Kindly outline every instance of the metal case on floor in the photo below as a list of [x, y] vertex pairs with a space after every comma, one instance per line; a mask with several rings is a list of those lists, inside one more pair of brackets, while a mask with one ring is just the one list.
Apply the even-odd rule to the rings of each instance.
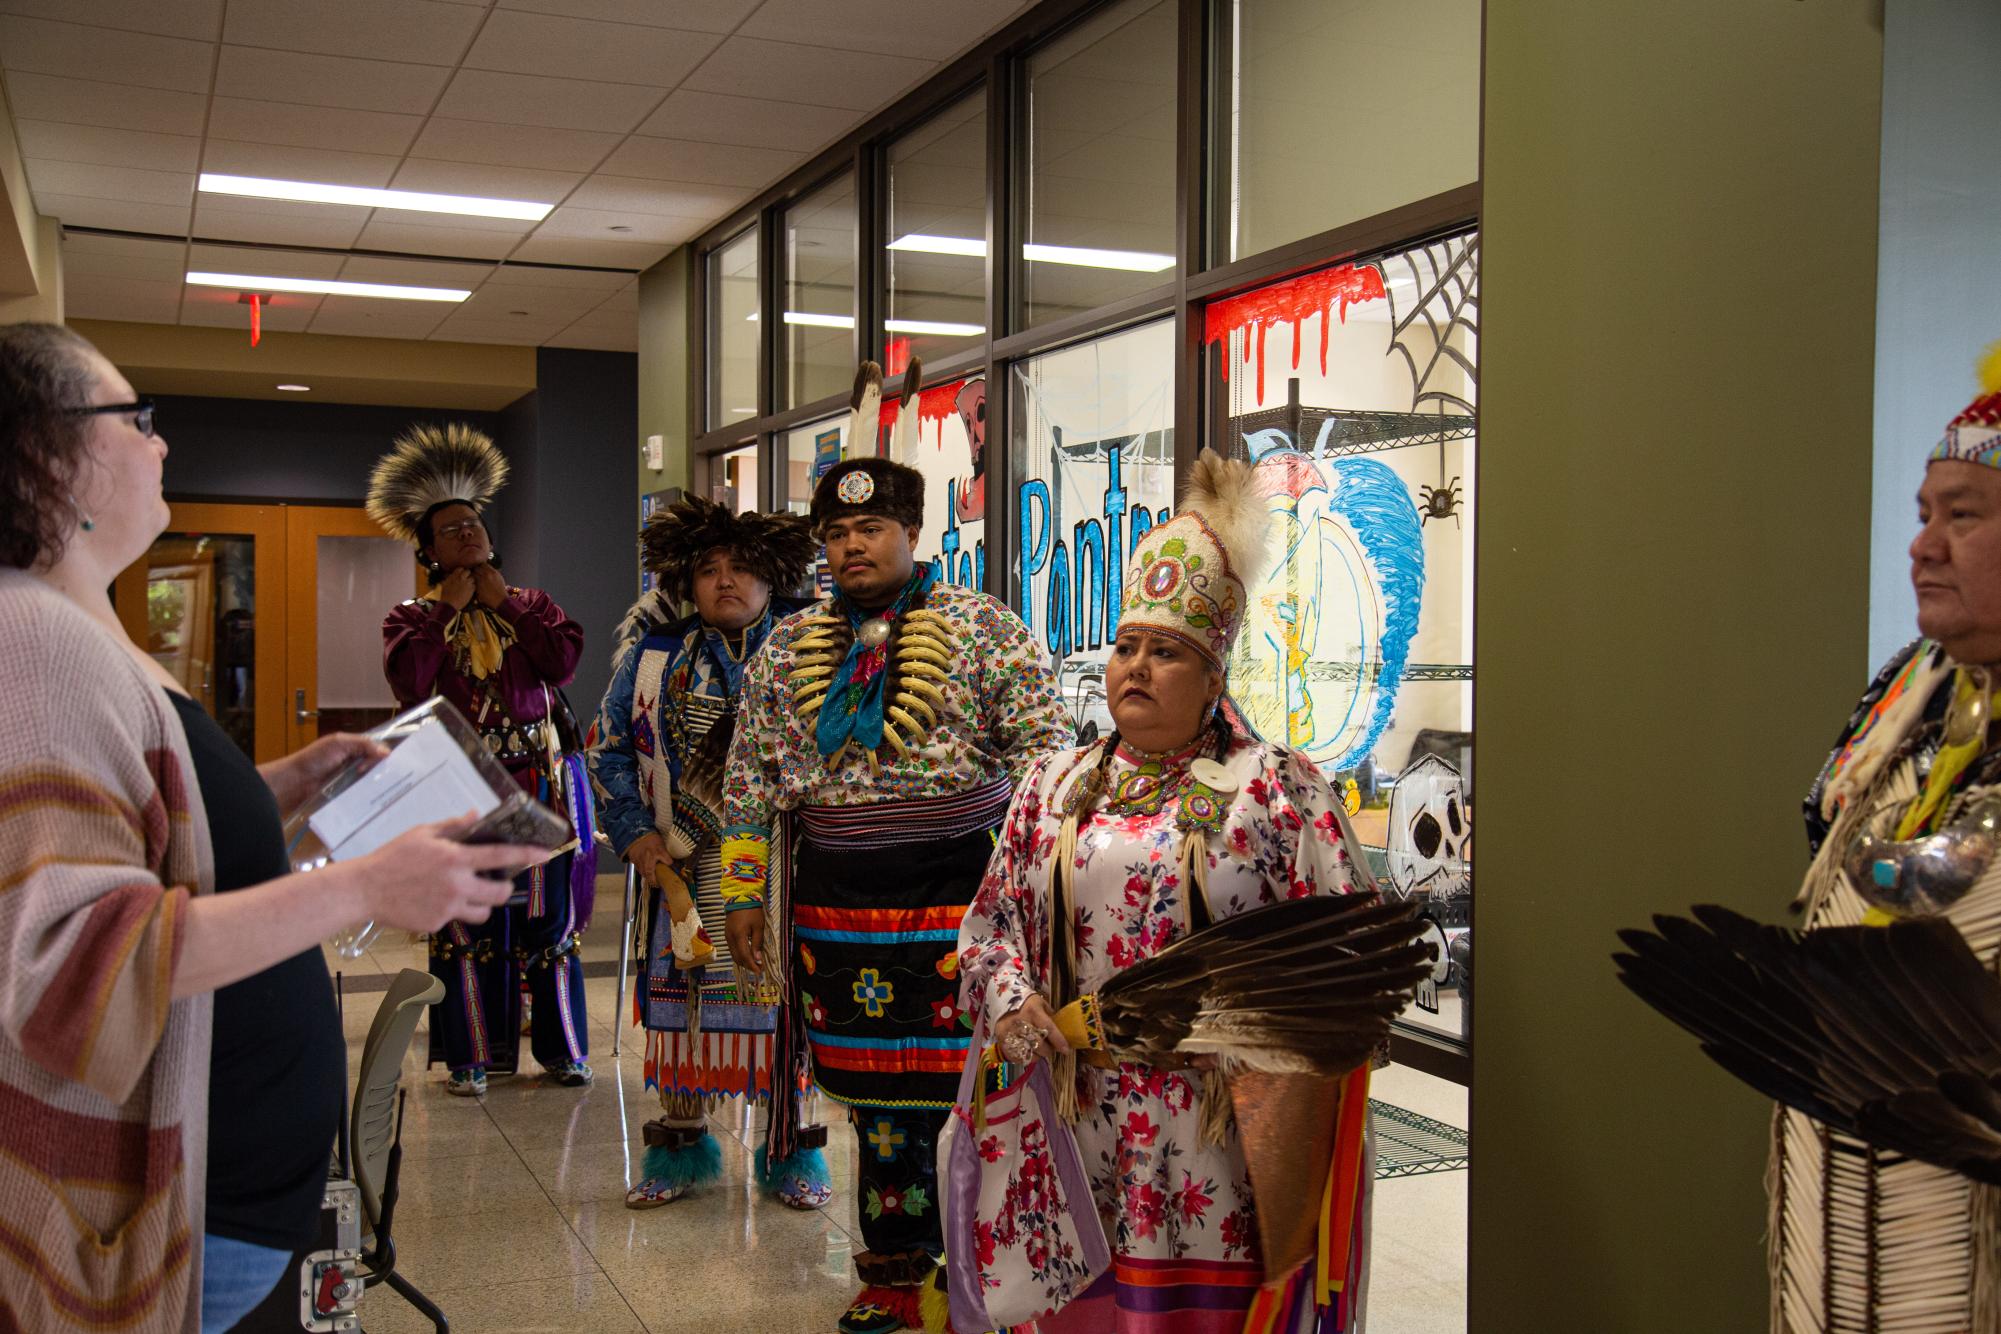
[[351, 1180], [330, 1180], [326, 1186], [321, 1218], [320, 1248], [305, 1255], [296, 1273], [300, 1325], [304, 1330], [356, 1332], [361, 1328], [358, 1313], [363, 1287], [360, 1269], [362, 1209], [358, 1186]]

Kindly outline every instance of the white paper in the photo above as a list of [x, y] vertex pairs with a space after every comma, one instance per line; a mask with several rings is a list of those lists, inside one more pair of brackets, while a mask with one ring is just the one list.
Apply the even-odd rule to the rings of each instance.
[[327, 848], [332, 861], [365, 856], [417, 825], [462, 817], [469, 811], [485, 816], [502, 801], [481, 776], [476, 767], [439, 721], [431, 718], [391, 748], [390, 755], [308, 819], [308, 826]]

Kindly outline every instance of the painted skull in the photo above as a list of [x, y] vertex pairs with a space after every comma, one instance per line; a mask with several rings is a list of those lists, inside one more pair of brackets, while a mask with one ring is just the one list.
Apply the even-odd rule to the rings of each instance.
[[1457, 768], [1437, 755], [1427, 754], [1408, 767], [1397, 779], [1390, 798], [1387, 837], [1387, 859], [1392, 887], [1404, 897], [1423, 889], [1435, 899], [1466, 891], [1470, 886], [1470, 870], [1464, 855], [1471, 836], [1470, 816], [1465, 805], [1462, 778]]

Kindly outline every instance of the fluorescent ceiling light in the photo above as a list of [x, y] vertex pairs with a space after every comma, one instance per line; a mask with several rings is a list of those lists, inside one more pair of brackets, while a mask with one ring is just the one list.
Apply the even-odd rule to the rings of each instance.
[[461, 288], [401, 288], [390, 282], [337, 282], [331, 278], [273, 278], [267, 274], [204, 274], [189, 272], [187, 281], [199, 288], [237, 288], [246, 292], [315, 292], [321, 296], [383, 296], [404, 302], [461, 302], [473, 294]]
[[[977, 336], [985, 333], [985, 326], [963, 323], [892, 319], [885, 322], [886, 331], [896, 333], [925, 334], [959, 336]], [[846, 329], [854, 328], [853, 316], [787, 311], [783, 313], [783, 322], [789, 325]], [[754, 311], [745, 317], [750, 323], [758, 320], [758, 313]]]
[[[1159, 272], [1173, 266], [1174, 256], [1162, 253], [1063, 246], [1031, 243], [1023, 246], [1023, 255], [1029, 261], [1140, 272]], [[986, 253], [985, 241], [979, 239], [919, 234], [908, 234], [890, 243], [888, 249], [984, 258]]]
[[197, 187], [202, 192], [302, 202], [323, 203], [535, 221], [543, 220], [551, 211], [554, 205], [534, 202], [387, 189], [356, 187], [210, 173], [201, 173]]

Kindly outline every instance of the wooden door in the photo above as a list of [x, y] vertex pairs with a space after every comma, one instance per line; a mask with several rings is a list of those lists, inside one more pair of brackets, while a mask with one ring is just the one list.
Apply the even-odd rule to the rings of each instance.
[[394, 701], [382, 673], [382, 622], [391, 608], [419, 589], [416, 563], [407, 545], [385, 536], [359, 506], [291, 506], [286, 508], [286, 575], [291, 613], [287, 622], [287, 711], [289, 747], [295, 749], [328, 732], [365, 730], [394, 716]]

